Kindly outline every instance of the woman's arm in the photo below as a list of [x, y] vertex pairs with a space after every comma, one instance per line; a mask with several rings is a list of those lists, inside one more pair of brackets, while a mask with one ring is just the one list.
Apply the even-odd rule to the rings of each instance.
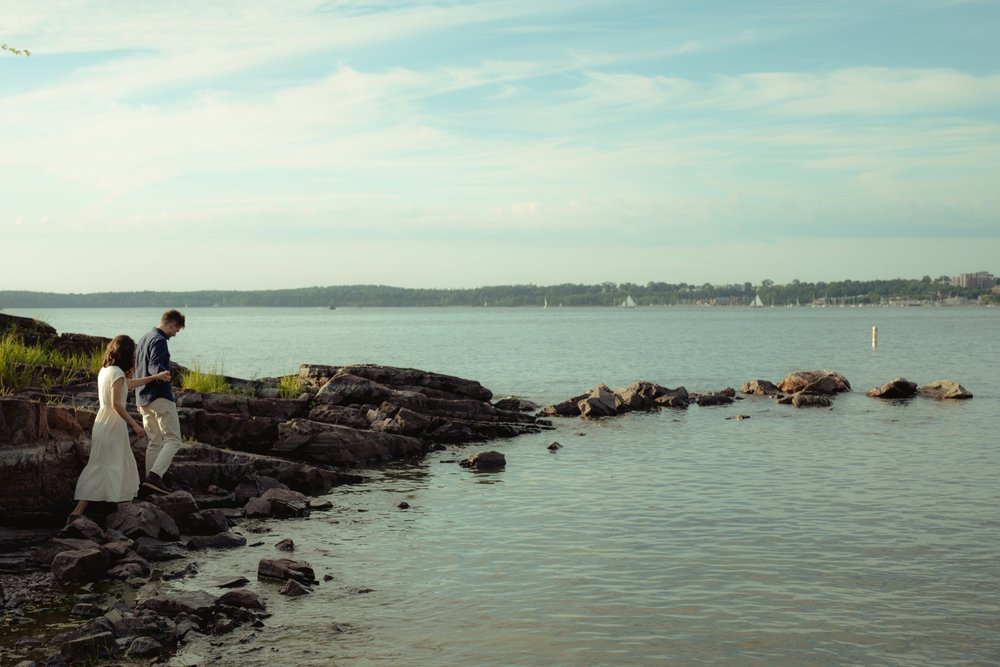
[[154, 381], [165, 381], [169, 382], [171, 378], [170, 371], [163, 371], [154, 375], [136, 379], [126, 379], [128, 389], [130, 390], [150, 383]]
[[130, 426], [138, 437], [144, 437], [145, 433], [142, 427], [132, 417], [126, 410], [124, 402], [120, 397], [120, 393], [118, 389], [120, 383], [124, 381], [128, 382], [127, 378], [118, 378], [113, 384], [112, 392], [113, 400], [113, 406], [118, 415]]

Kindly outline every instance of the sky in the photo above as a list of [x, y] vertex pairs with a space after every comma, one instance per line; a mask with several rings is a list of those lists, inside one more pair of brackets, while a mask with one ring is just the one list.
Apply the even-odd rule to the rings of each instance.
[[33, 52], [29, 58], [0, 51], [0, 289], [66, 292], [280, 288], [371, 283], [407, 287], [456, 288], [488, 285], [623, 282], [752, 283], [934, 276], [1000, 269], [1000, 0], [848, 0], [790, 3], [785, 0], [475, 0], [428, 2], [403, 0], [102, 2], [6, 0], [0, 18], [0, 43]]

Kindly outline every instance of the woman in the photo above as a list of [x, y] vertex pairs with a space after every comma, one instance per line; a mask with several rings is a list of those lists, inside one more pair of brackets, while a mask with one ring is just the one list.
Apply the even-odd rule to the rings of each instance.
[[100, 501], [120, 503], [130, 501], [136, 496], [140, 481], [136, 462], [131, 449], [128, 428], [132, 429], [138, 437], [145, 437], [144, 430], [125, 409], [127, 391], [157, 380], [170, 381], [170, 371], [138, 379], [131, 379], [134, 367], [135, 343], [129, 336], [119, 335], [108, 344], [102, 362], [102, 368], [98, 376], [98, 388], [100, 407], [93, 426], [89, 459], [78, 480], [74, 497], [78, 502], [67, 521], [71, 521], [83, 514], [89, 501]]

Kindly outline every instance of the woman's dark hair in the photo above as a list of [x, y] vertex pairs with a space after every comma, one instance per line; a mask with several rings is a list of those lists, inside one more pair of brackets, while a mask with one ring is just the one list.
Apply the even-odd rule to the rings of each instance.
[[127, 373], [133, 369], [135, 364], [135, 355], [136, 345], [133, 339], [126, 335], [118, 335], [107, 345], [102, 362], [102, 367], [117, 366]]

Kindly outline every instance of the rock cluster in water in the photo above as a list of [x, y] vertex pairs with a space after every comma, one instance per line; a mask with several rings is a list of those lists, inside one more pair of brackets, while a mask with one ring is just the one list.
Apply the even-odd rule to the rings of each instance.
[[[545, 416], [597, 418], [616, 416], [635, 411], [654, 411], [666, 407], [683, 409], [694, 403], [700, 406], [728, 405], [737, 400], [736, 391], [730, 388], [708, 393], [690, 393], [682, 386], [674, 390], [644, 379], [613, 391], [603, 384], [587, 392], [546, 407], [540, 413]], [[853, 391], [849, 381], [840, 373], [829, 370], [795, 371], [776, 383], [762, 379], [749, 380], [739, 388], [739, 394], [771, 397], [779, 403], [800, 407], [830, 407], [836, 394]], [[938, 380], [921, 387], [903, 378], [898, 378], [866, 393], [871, 397], [891, 399], [905, 399], [918, 395], [943, 400], [972, 398], [972, 394], [958, 383], [951, 380]]]

